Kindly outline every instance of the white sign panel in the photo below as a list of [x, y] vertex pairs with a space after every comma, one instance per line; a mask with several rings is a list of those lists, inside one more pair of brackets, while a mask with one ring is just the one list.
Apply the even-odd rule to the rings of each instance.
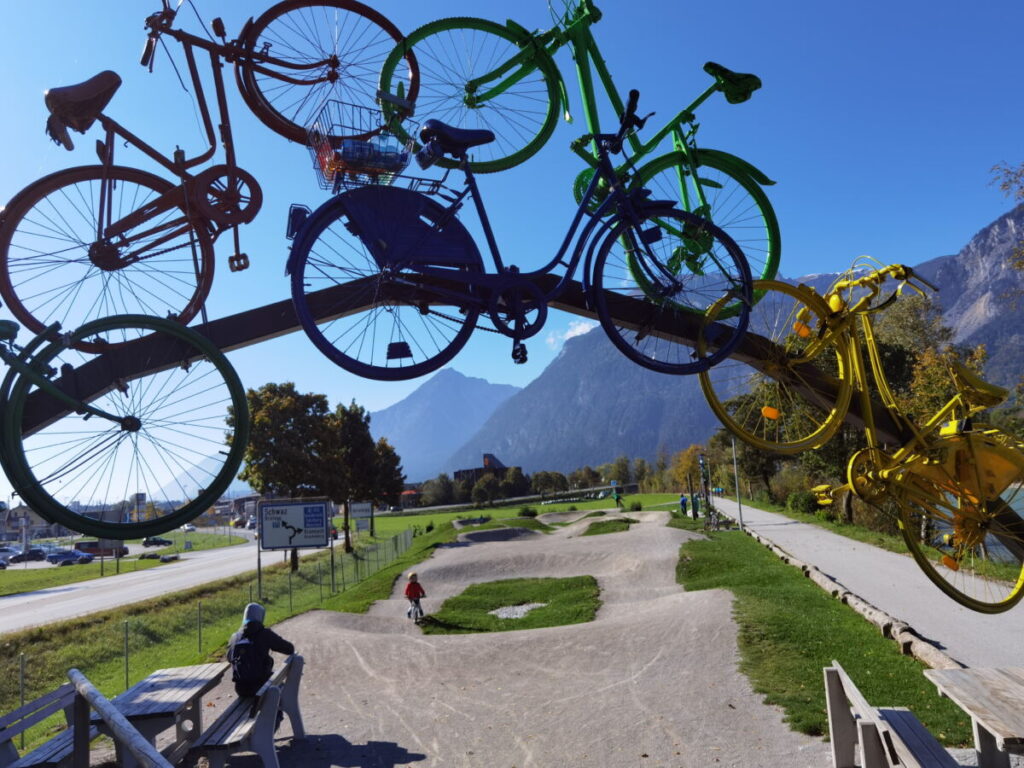
[[259, 502], [258, 512], [259, 518], [259, 543], [262, 550], [280, 549], [324, 547], [328, 545], [329, 529], [330, 502], [325, 500], [270, 500]]
[[355, 519], [364, 518], [368, 518], [372, 516], [373, 507], [371, 502], [351, 502], [349, 505], [349, 513], [351, 518]]

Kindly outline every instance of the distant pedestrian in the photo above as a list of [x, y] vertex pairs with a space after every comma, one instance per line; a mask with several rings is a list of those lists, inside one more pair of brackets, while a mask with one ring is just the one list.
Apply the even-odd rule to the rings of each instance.
[[617, 508], [623, 507], [622, 501], [622, 497], [617, 486], [613, 490], [613, 498], [615, 502]]
[[687, 498], [685, 493], [681, 493], [679, 501], [681, 510], [681, 515], [685, 517], [687, 512]]
[[409, 607], [407, 611], [407, 618], [412, 618], [418, 625], [423, 616], [423, 611], [420, 602], [421, 599], [426, 597], [425, 590], [419, 582], [417, 573], [413, 571], [408, 573], [407, 577], [408, 581], [404, 592], [405, 596], [409, 601]]
[[695, 519], [699, 515], [700, 505], [700, 499], [698, 495], [694, 494], [692, 496], [692, 500], [693, 514]]

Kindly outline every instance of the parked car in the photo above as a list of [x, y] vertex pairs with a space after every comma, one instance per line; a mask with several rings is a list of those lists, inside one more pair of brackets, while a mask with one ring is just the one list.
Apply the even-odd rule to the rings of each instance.
[[50, 553], [46, 558], [47, 562], [56, 565], [61, 566], [77, 564], [86, 564], [93, 561], [93, 555], [74, 550], [64, 550], [62, 551]]
[[194, 532], [197, 530], [195, 525], [191, 523], [185, 523], [181, 528], [182, 531], [187, 532]]
[[257, 526], [257, 522], [256, 519], [250, 519], [247, 523], [247, 529], [254, 530], [256, 530]]
[[145, 547], [155, 546], [160, 547], [173, 545], [173, 541], [159, 536], [154, 536], [150, 537], [147, 537], [142, 540], [142, 545]]
[[5, 558], [1, 557], [0, 558], [0, 570], [6, 569], [8, 566], [8, 562]]
[[76, 542], [73, 548], [80, 552], [94, 556], [113, 557], [124, 557], [128, 555], [128, 547], [123, 545], [118, 546], [108, 542], [106, 545], [101, 545], [101, 542], [96, 540]]
[[7, 559], [9, 563], [16, 563], [28, 561], [41, 561], [45, 560], [47, 553], [45, 550], [39, 547], [30, 547], [29, 549], [10, 555]]
[[9, 560], [10, 557], [21, 552], [20, 548], [12, 546], [6, 545], [0, 545], [0, 557], [2, 557]]

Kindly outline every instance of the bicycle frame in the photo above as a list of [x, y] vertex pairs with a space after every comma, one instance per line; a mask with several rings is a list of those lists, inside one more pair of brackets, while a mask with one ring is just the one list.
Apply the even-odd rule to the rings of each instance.
[[[554, 28], [541, 33], [531, 33], [511, 20], [506, 21], [507, 26], [525, 37], [521, 52], [488, 74], [467, 83], [467, 104], [472, 105], [484, 102], [516, 83], [536, 68], [534, 62], [538, 48], [551, 58], [563, 45], [568, 45], [572, 51], [588, 133], [595, 136], [601, 133], [595, 85], [600, 83], [615, 114], [623, 114], [624, 103], [590, 29], [602, 16], [591, 0], [582, 0], [573, 13], [562, 18]], [[695, 110], [719, 89], [717, 81], [668, 121], [645, 142], [641, 142], [635, 133], [629, 137], [633, 158], [617, 168], [616, 173], [622, 173], [639, 158], [649, 155], [671, 134], [673, 149], [685, 154], [688, 172], [696, 178], [697, 156]], [[690, 201], [690, 192], [680, 178], [680, 195], [686, 210], [697, 210], [708, 205], [701, 186], [697, 185], [698, 201]], [[580, 154], [592, 167], [597, 167], [597, 146], [592, 142], [590, 155]], [[566, 119], [571, 120], [568, 110], [568, 99], [564, 80], [559, 81]], [[487, 90], [478, 93], [478, 88], [492, 84]]]

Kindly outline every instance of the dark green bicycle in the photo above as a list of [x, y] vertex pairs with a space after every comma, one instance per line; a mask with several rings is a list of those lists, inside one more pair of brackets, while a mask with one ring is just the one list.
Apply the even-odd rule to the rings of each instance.
[[[392, 52], [381, 70], [379, 97], [384, 108], [425, 115], [457, 127], [491, 130], [497, 140], [477, 149], [469, 165], [476, 174], [509, 169], [534, 155], [552, 135], [560, 112], [568, 110], [567, 86], [552, 56], [565, 45], [573, 54], [588, 133], [600, 135], [596, 86], [601, 86], [615, 115], [623, 114], [624, 102], [612, 80], [590, 28], [602, 15], [591, 0], [571, 0], [550, 30], [532, 32], [510, 20], [503, 25], [489, 20], [465, 17], [443, 19], [426, 24], [408, 35]], [[741, 246], [755, 278], [769, 279], [777, 273], [781, 247], [778, 221], [762, 187], [775, 183], [755, 167], [732, 154], [696, 146], [696, 108], [718, 91], [732, 104], [745, 102], [761, 84], [757, 76], [737, 73], [710, 62], [703, 67], [715, 82], [643, 143], [634, 135], [628, 139], [632, 156], [616, 170], [631, 188], [648, 188], [656, 199], [672, 200], [680, 209], [711, 221]], [[416, 58], [419, 75], [419, 91], [414, 105], [404, 92], [410, 53]], [[598, 149], [591, 143], [589, 165], [574, 183], [577, 202], [596, 171]], [[670, 138], [672, 150], [658, 154]]]
[[[170, 320], [141, 315], [120, 315], [94, 320], [67, 334], [54, 323], [21, 348], [14, 344], [20, 326], [9, 320], [0, 321], [0, 358], [10, 367], [0, 385], [0, 405], [2, 409], [0, 463], [17, 497], [46, 520], [98, 538], [122, 539], [156, 535], [176, 528], [210, 509], [236, 476], [249, 436], [249, 415], [245, 392], [232, 366], [215, 344], [195, 331]], [[80, 351], [84, 345], [99, 355]]]

